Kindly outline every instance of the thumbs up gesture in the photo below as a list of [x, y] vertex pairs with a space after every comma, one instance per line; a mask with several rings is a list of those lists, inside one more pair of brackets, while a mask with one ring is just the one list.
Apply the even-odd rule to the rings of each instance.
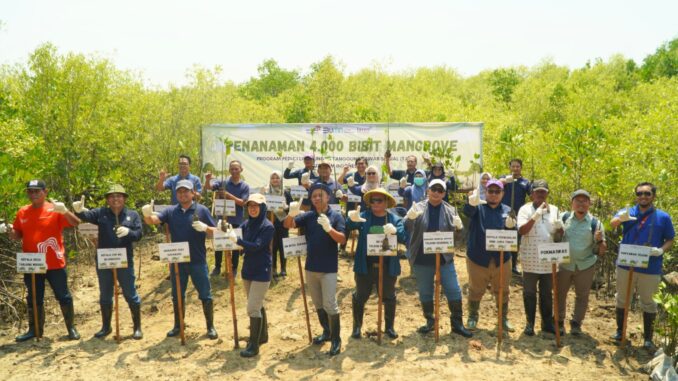
[[80, 213], [90, 210], [86, 208], [85, 207], [85, 195], [82, 195], [80, 201], [77, 201], [72, 203], [72, 207], [75, 212], [76, 213]]
[[142, 213], [144, 217], [149, 217], [153, 215], [154, 214], [153, 209], [154, 211], [154, 200], [152, 200], [150, 204], [147, 204], [142, 207]]
[[469, 205], [475, 207], [479, 205], [486, 204], [486, 201], [481, 199], [477, 189], [476, 189], [470, 193], [468, 199]]
[[288, 215], [289, 216], [293, 218], [300, 214], [300, 211], [301, 205], [306, 195], [302, 195], [301, 199], [299, 201], [295, 201], [291, 203], [290, 204]]
[[361, 208], [359, 204], [356, 209], [356, 210], [349, 211], [348, 214], [349, 219], [354, 222], [366, 222], [366, 219], [360, 217], [360, 210]]

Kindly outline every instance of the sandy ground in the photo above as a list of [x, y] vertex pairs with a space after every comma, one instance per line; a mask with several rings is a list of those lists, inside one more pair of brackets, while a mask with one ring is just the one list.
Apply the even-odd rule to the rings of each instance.
[[[354, 286], [351, 258], [341, 258], [338, 295], [342, 318], [342, 354], [332, 358], [328, 357], [329, 342], [323, 346], [309, 345], [305, 322], [296, 258], [288, 263], [288, 278], [272, 284], [266, 298], [266, 306], [269, 312], [269, 343], [262, 346], [260, 355], [252, 359], [242, 359], [234, 345], [228, 282], [223, 278], [211, 278], [215, 301], [215, 324], [220, 336], [216, 341], [206, 338], [201, 304], [191, 284], [187, 296], [187, 345], [181, 347], [180, 340], [164, 336], [173, 324], [169, 282], [164, 280], [167, 267], [149, 259], [153, 246], [145, 246], [142, 278], [138, 286], [143, 302], [142, 309], [143, 341], [131, 340], [131, 320], [127, 306], [121, 296], [120, 313], [121, 342], [117, 344], [112, 335], [102, 340], [91, 337], [99, 328], [98, 287], [93, 265], [80, 264], [71, 268], [78, 279], [72, 288], [75, 300], [77, 327], [82, 336], [81, 341], [66, 341], [62, 318], [51, 292], [47, 291], [47, 321], [44, 340], [15, 343], [14, 336], [26, 329], [26, 321], [19, 327], [5, 325], [0, 332], [0, 380], [50, 379], [85, 380], [99, 379], [194, 380], [217, 378], [260, 379], [437, 379], [454, 376], [464, 379], [596, 380], [647, 379], [640, 369], [652, 356], [640, 347], [642, 334], [639, 312], [631, 314], [629, 328], [632, 346], [624, 352], [606, 338], [615, 330], [612, 300], [600, 300], [592, 293], [587, 319], [583, 327], [585, 334], [579, 337], [565, 335], [562, 348], [557, 349], [553, 335], [528, 337], [522, 334], [524, 323], [521, 285], [514, 281], [511, 290], [510, 319], [517, 329], [503, 343], [499, 352], [496, 345], [496, 312], [490, 294], [482, 302], [479, 329], [471, 340], [450, 334], [449, 312], [443, 298], [441, 313], [441, 335], [439, 343], [435, 343], [432, 335], [422, 336], [415, 331], [423, 322], [414, 279], [406, 260], [402, 261], [403, 273], [398, 282], [398, 307], [395, 326], [401, 337], [392, 341], [385, 338], [380, 346], [376, 341], [377, 300], [375, 295], [367, 304], [362, 339], [351, 339], [351, 293]], [[242, 282], [239, 278], [235, 284], [240, 349], [244, 347], [249, 333]], [[462, 287], [466, 294], [467, 282], [465, 259], [461, 252], [455, 260]], [[311, 325], [314, 335], [321, 332], [311, 307]], [[571, 291], [567, 308], [571, 311], [573, 295]]]

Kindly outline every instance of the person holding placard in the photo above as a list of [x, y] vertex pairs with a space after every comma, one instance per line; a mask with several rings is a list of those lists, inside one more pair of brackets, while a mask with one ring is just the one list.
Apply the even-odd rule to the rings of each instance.
[[[365, 305], [376, 284], [378, 288], [379, 264], [379, 256], [367, 256], [367, 234], [379, 234], [396, 235], [399, 242], [404, 243], [408, 238], [401, 218], [386, 209], [395, 207], [396, 202], [392, 195], [382, 188], [378, 188], [366, 192], [363, 197], [365, 203], [370, 205], [369, 209], [361, 212], [359, 206], [354, 210], [348, 212], [346, 227], [347, 231], [359, 229], [358, 245], [356, 250], [353, 268], [355, 275], [356, 288], [352, 295], [353, 329], [351, 337], [360, 339]], [[396, 308], [396, 281], [401, 272], [398, 256], [384, 256], [383, 265], [387, 271], [383, 274], [382, 285], [382, 294], [385, 316], [385, 327], [384, 331], [390, 338], [397, 338], [398, 335], [394, 328], [394, 323]], [[397, 252], [397, 247], [391, 249]]]
[[[630, 208], [625, 208], [617, 212], [611, 223], [612, 228], [622, 227], [623, 236], [621, 244], [637, 245], [651, 247], [649, 262], [647, 268], [635, 267], [631, 287], [631, 291], [635, 290], [638, 294], [643, 312], [644, 347], [650, 349], [654, 347], [652, 340], [654, 322], [657, 312], [657, 305], [652, 296], [655, 294], [661, 281], [663, 254], [672, 247], [675, 236], [675, 230], [670, 216], [664, 211], [657, 209], [654, 205], [657, 189], [652, 183], [642, 182], [635, 186], [636, 205]], [[616, 272], [616, 304], [617, 330], [612, 337], [616, 340], [622, 340], [622, 328], [624, 317], [625, 301], [627, 297], [628, 275], [629, 268], [618, 264]]]
[[[17, 342], [27, 341], [38, 335], [42, 336], [45, 316], [44, 309], [44, 300], [45, 280], [48, 281], [59, 303], [64, 319], [69, 340], [79, 340], [80, 336], [75, 327], [73, 299], [68, 288], [65, 251], [63, 243], [63, 229], [70, 227], [77, 226], [80, 222], [77, 216], [67, 210], [63, 203], [54, 201], [46, 202], [48, 192], [44, 180], [30, 180], [26, 185], [26, 192], [31, 204], [22, 207], [18, 212], [12, 226], [3, 225], [2, 229], [8, 232], [11, 239], [22, 241], [22, 252], [41, 254], [46, 256], [47, 270], [45, 274], [24, 274], [24, 282], [27, 289], [28, 317], [29, 327], [27, 332], [16, 337]], [[35, 331], [35, 322], [32, 304], [33, 292], [36, 298], [39, 333]], [[32, 275], [36, 278], [35, 290], [32, 286]]]
[[589, 297], [596, 270], [595, 264], [599, 256], [603, 256], [607, 249], [603, 228], [599, 220], [590, 213], [591, 200], [589, 192], [583, 189], [579, 189], [571, 194], [571, 211], [563, 213], [553, 225], [556, 232], [556, 239], [562, 234], [562, 242], [569, 242], [570, 254], [570, 263], [560, 263], [557, 277], [559, 330], [561, 335], [565, 333], [564, 322], [566, 311], [567, 295], [570, 288], [574, 283], [575, 297], [574, 309], [570, 323], [570, 333], [577, 336], [582, 332], [581, 327], [588, 309]]
[[341, 351], [340, 318], [336, 295], [338, 266], [338, 244], [345, 242], [345, 222], [340, 213], [333, 210], [329, 207], [329, 201], [332, 190], [325, 184], [318, 182], [310, 186], [309, 193], [313, 209], [302, 214], [300, 210], [302, 202], [298, 201], [292, 203], [287, 217], [284, 224], [287, 228], [304, 227], [307, 244], [307, 255], [305, 265], [307, 285], [323, 331], [321, 335], [313, 339], [313, 343], [320, 345], [327, 341], [331, 341], [330, 355], [336, 355]]
[[[148, 204], [141, 207], [145, 223], [156, 225], [162, 223], [168, 224], [172, 242], [188, 242], [190, 257], [190, 262], [178, 264], [180, 282], [181, 300], [185, 301], [186, 288], [189, 276], [201, 299], [207, 328], [207, 334], [210, 339], [216, 339], [218, 335], [213, 322], [213, 303], [206, 259], [206, 248], [205, 243], [207, 236], [212, 237], [217, 229], [209, 210], [204, 206], [193, 201], [195, 194], [192, 181], [182, 180], [176, 184], [176, 192], [179, 203], [158, 213], [153, 213], [153, 204]], [[167, 333], [167, 337], [174, 337], [180, 334], [180, 321], [177, 291], [175, 282], [171, 282], [174, 314], [174, 327]], [[176, 278], [174, 266], [170, 266], [170, 272], [171, 279]], [[185, 302], [183, 302], [181, 314], [185, 317]]]
[[[442, 200], [446, 191], [446, 183], [439, 179], [434, 179], [427, 190], [428, 198], [413, 204], [407, 213], [404, 224], [409, 234], [409, 242], [408, 259], [416, 278], [419, 297], [426, 323], [417, 330], [421, 333], [427, 333], [433, 331], [435, 322], [434, 311], [434, 297], [440, 297], [434, 294], [434, 279], [436, 271], [436, 255], [424, 255], [423, 242], [425, 232], [450, 231], [459, 231], [464, 228], [461, 219], [453, 206]], [[472, 333], [463, 326], [462, 294], [454, 264], [454, 253], [442, 254], [440, 271], [442, 287], [448, 302], [451, 318], [452, 332], [456, 333], [465, 337], [472, 337]]]
[[[274, 278], [283, 277], [287, 277], [286, 266], [286, 259], [283, 247], [283, 238], [289, 237], [289, 230], [284, 227], [283, 223], [287, 215], [287, 210], [292, 201], [292, 198], [289, 190], [284, 190], [282, 184], [282, 177], [280, 171], [273, 171], [270, 176], [268, 186], [262, 188], [263, 195], [283, 196], [285, 199], [285, 203], [282, 208], [270, 209], [275, 216], [274, 221], [275, 234], [273, 238], [272, 251], [272, 270]], [[280, 262], [280, 272], [277, 272], [277, 260], [279, 256]]]
[[[504, 185], [504, 194], [502, 199], [502, 203], [509, 206], [512, 210], [512, 215], [516, 216], [520, 208], [526, 203], [526, 199], [530, 192], [530, 180], [523, 177], [522, 172], [523, 163], [521, 159], [514, 158], [509, 161], [509, 167], [511, 174], [501, 177], [500, 180]], [[517, 268], [518, 256], [518, 252], [511, 252], [512, 260], [512, 272], [517, 275], [521, 275]]]
[[343, 185], [348, 183], [349, 178], [353, 178], [353, 183], [358, 185], [362, 185], [367, 179], [366, 175], [366, 171], [368, 164], [368, 159], [364, 157], [360, 157], [355, 160], [356, 171], [349, 173], [349, 166], [347, 165], [343, 167], [343, 171], [338, 179], [338, 182]]
[[364, 195], [368, 192], [372, 190], [380, 188], [381, 184], [381, 177], [379, 171], [376, 166], [369, 166], [366, 170], [365, 174], [366, 176], [365, 181], [361, 184], [356, 183], [358, 182], [353, 181], [349, 178], [347, 185], [349, 190], [352, 194], [357, 195], [361, 197], [361, 202], [357, 205], [360, 205], [361, 209], [367, 209], [369, 206], [364, 199]]
[[539, 294], [539, 307], [541, 318], [541, 331], [555, 334], [554, 321], [553, 322], [552, 266], [550, 262], [543, 262], [539, 260], [538, 245], [545, 243], [553, 243], [555, 230], [563, 225], [558, 223], [559, 219], [558, 207], [547, 203], [549, 192], [548, 183], [544, 180], [535, 180], [532, 184], [531, 202], [522, 206], [519, 211], [517, 221], [519, 234], [522, 238], [519, 249], [523, 274], [523, 299], [527, 323], [523, 333], [531, 337], [535, 334], [535, 320], [537, 304], [537, 290]]
[[[248, 184], [242, 180], [241, 176], [243, 169], [241, 162], [237, 160], [232, 160], [229, 164], [229, 170], [230, 176], [223, 181], [215, 181], [211, 189], [216, 192], [219, 198], [233, 201], [235, 204], [236, 212], [236, 216], [223, 216], [234, 229], [238, 227], [244, 222], [244, 206], [245, 200], [249, 198], [250, 188]], [[221, 267], [223, 256], [223, 251], [215, 251], [215, 267], [210, 275], [217, 276], [221, 273]], [[240, 251], [231, 251], [233, 278], [235, 279], [239, 262]], [[209, 184], [212, 178], [209, 172], [206, 177], [206, 182]]]
[[391, 156], [389, 152], [386, 153], [388, 154], [384, 156], [384, 164], [386, 168], [386, 171], [391, 178], [400, 182], [400, 187], [404, 189], [408, 184], [414, 184], [414, 177], [417, 170], [417, 157], [414, 155], [410, 155], [406, 157], [406, 170], [391, 170], [390, 163]]
[[[142, 338], [140, 305], [141, 301], [135, 287], [134, 263], [133, 258], [133, 242], [140, 241], [142, 234], [142, 226], [140, 217], [136, 211], [128, 209], [125, 205], [128, 196], [124, 188], [118, 184], [110, 185], [108, 190], [104, 195], [108, 206], [90, 210], [85, 207], [85, 196], [72, 204], [75, 214], [82, 220], [98, 226], [98, 248], [125, 248], [127, 253], [127, 268], [117, 268], [117, 279], [131, 312], [133, 324], [133, 338], [138, 340]], [[97, 268], [97, 275], [99, 282], [100, 300], [99, 298], [102, 320], [102, 329], [95, 333], [93, 337], [102, 338], [112, 333], [111, 320], [113, 313], [113, 296], [114, 292], [113, 269], [101, 269]]]
[[[328, 162], [322, 161], [318, 166], [318, 175], [320, 176], [311, 183], [322, 183], [328, 186], [331, 191], [330, 197], [329, 204], [338, 204], [343, 197], [343, 193], [341, 189], [341, 185], [336, 182], [331, 178], [332, 168]], [[311, 200], [305, 200], [310, 207], [311, 204]]]
[[[497, 301], [500, 287], [500, 260], [505, 263], [511, 259], [511, 252], [505, 252], [502, 259], [498, 251], [486, 251], [486, 230], [491, 229], [500, 230], [504, 229], [513, 230], [516, 226], [516, 221], [511, 215], [511, 208], [501, 203], [504, 192], [504, 183], [492, 178], [487, 184], [486, 201], [481, 200], [477, 189], [469, 193], [468, 201], [464, 208], [464, 214], [470, 219], [467, 246], [467, 267], [469, 278], [469, 314], [467, 325], [469, 329], [476, 329], [479, 317], [479, 306], [488, 284], [492, 285], [491, 290]], [[502, 288], [503, 296], [502, 314], [503, 330], [514, 333], [514, 329], [508, 321], [508, 304], [511, 270], [510, 266], [503, 266], [504, 271]]]
[[[186, 155], [180, 155], [178, 161], [178, 174], [167, 178], [167, 173], [164, 169], [160, 171], [159, 178], [155, 187], [157, 192], [161, 192], [165, 190], [171, 190], [171, 204], [174, 205], [178, 203], [176, 195], [176, 185], [179, 180], [188, 180], [192, 182], [199, 198], [199, 196], [202, 189], [202, 185], [199, 177], [190, 173], [191, 158]], [[209, 180], [206, 180], [207, 184], [209, 184]]]
[[232, 229], [228, 234], [228, 238], [239, 246], [243, 247], [244, 257], [242, 271], [243, 284], [247, 299], [247, 311], [250, 321], [250, 336], [246, 349], [240, 352], [241, 357], [253, 357], [259, 353], [259, 345], [268, 342], [268, 335], [266, 311], [263, 305], [265, 296], [271, 281], [271, 258], [270, 245], [274, 235], [274, 226], [266, 217], [267, 208], [265, 195], [260, 194], [252, 194], [246, 202], [248, 218], [241, 226], [242, 232], [242, 238], [238, 238]]

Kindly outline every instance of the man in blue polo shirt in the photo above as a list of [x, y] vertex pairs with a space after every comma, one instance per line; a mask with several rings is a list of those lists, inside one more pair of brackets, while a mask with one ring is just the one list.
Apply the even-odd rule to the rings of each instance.
[[284, 179], [297, 179], [299, 185], [306, 185], [310, 186], [311, 180], [315, 180], [319, 177], [315, 170], [314, 153], [308, 152], [303, 155], [304, 168], [295, 170], [293, 170], [294, 166], [294, 162], [289, 162], [288, 166], [285, 170], [283, 174]]
[[[133, 242], [139, 241], [142, 235], [142, 227], [141, 220], [137, 212], [126, 208], [125, 203], [128, 196], [124, 188], [118, 184], [113, 184], [105, 194], [107, 206], [90, 210], [85, 207], [85, 196], [72, 204], [75, 214], [82, 220], [98, 226], [98, 248], [125, 248], [127, 253], [127, 268], [116, 269], [117, 277], [125, 299], [131, 311], [133, 323], [133, 338], [138, 340], [143, 337], [140, 322], [140, 306], [141, 300], [135, 288]], [[102, 329], [93, 335], [98, 338], [103, 338], [112, 332], [111, 323], [113, 304], [114, 285], [113, 280], [113, 269], [97, 269], [97, 276], [99, 281], [100, 297], [100, 304], [102, 319]]]
[[283, 225], [287, 228], [304, 227], [307, 246], [307, 256], [305, 265], [307, 285], [321, 325], [324, 333], [313, 340], [314, 344], [321, 344], [327, 341], [331, 341], [330, 355], [335, 355], [339, 353], [341, 348], [340, 327], [340, 318], [336, 295], [338, 264], [338, 251], [337, 244], [345, 243], [345, 222], [340, 213], [336, 212], [329, 208], [329, 199], [332, 192], [328, 186], [319, 182], [312, 185], [309, 191], [313, 209], [302, 214], [300, 213], [301, 202], [291, 202], [289, 213]]
[[[168, 223], [172, 242], [189, 242], [190, 262], [179, 264], [179, 274], [182, 300], [185, 301], [186, 288], [189, 276], [198, 293], [203, 306], [207, 329], [207, 334], [210, 339], [216, 339], [218, 335], [213, 323], [213, 303], [206, 259], [206, 250], [205, 241], [208, 236], [212, 237], [216, 230], [215, 223], [206, 207], [193, 201], [194, 193], [193, 183], [188, 180], [180, 180], [176, 186], [178, 204], [164, 210], [157, 214], [153, 213], [153, 204], [142, 206], [142, 213], [147, 224], [153, 224]], [[180, 323], [177, 297], [176, 282], [171, 282], [174, 313], [174, 328], [167, 333], [167, 337], [176, 337], [180, 331]], [[171, 266], [171, 280], [175, 277], [174, 266]], [[185, 303], [183, 303], [182, 315], [185, 316]]]
[[390, 163], [390, 154], [384, 156], [384, 162], [387, 171], [390, 177], [395, 180], [400, 180], [400, 188], [405, 188], [409, 184], [414, 184], [414, 176], [417, 170], [417, 157], [414, 155], [410, 155], [406, 157], [406, 170], [391, 170]]
[[[625, 208], [617, 212], [615, 216], [611, 221], [611, 226], [614, 230], [621, 225], [623, 237], [621, 243], [651, 247], [649, 264], [647, 268], [635, 268], [631, 288], [637, 292], [643, 312], [644, 342], [643, 347], [651, 350], [654, 346], [652, 342], [654, 321], [657, 313], [657, 305], [653, 298], [661, 281], [663, 254], [672, 247], [675, 236], [675, 231], [670, 216], [665, 212], [655, 208], [654, 203], [657, 189], [652, 183], [642, 182], [635, 187], [635, 192], [637, 204], [631, 208]], [[619, 341], [622, 339], [622, 330], [626, 292], [628, 285], [628, 267], [618, 265], [616, 272], [616, 313], [617, 329], [612, 338]]]
[[180, 155], [178, 163], [179, 168], [179, 172], [176, 176], [167, 177], [167, 173], [163, 170], [160, 172], [158, 181], [156, 184], [156, 191], [161, 192], [167, 189], [171, 190], [171, 204], [173, 205], [177, 204], [176, 189], [176, 184], [181, 180], [187, 180], [191, 181], [196, 192], [196, 200], [199, 201], [200, 193], [202, 189], [200, 178], [190, 173], [191, 158], [186, 155]]
[[[229, 164], [229, 169], [230, 177], [223, 181], [215, 181], [211, 189], [218, 192], [218, 198], [230, 200], [234, 201], [236, 208], [236, 215], [227, 217], [227, 221], [234, 228], [238, 228], [244, 221], [244, 211], [243, 207], [250, 194], [250, 186], [242, 180], [241, 175], [243, 168], [241, 162], [237, 160], [232, 160]], [[212, 273], [213, 276], [220, 275], [221, 269], [223, 251], [215, 251], [215, 267]], [[231, 255], [232, 261], [232, 268], [234, 279], [236, 278], [239, 261], [240, 251], [232, 251]], [[212, 177], [209, 172], [206, 176], [206, 182], [210, 185]]]
[[[502, 200], [502, 204], [510, 206], [511, 210], [512, 216], [516, 217], [520, 209], [526, 202], [527, 197], [531, 191], [530, 181], [522, 176], [522, 169], [523, 163], [521, 159], [515, 158], [510, 160], [509, 165], [511, 173], [510, 175], [503, 176], [499, 179], [504, 185], [504, 194]], [[517, 268], [518, 252], [511, 252], [512, 262], [512, 272], [517, 275], [520, 275], [520, 271]]]
[[[477, 189], [469, 194], [468, 202], [464, 207], [464, 214], [470, 219], [469, 226], [469, 234], [467, 244], [467, 267], [469, 279], [469, 315], [466, 328], [472, 329], [476, 328], [479, 317], [478, 313], [481, 300], [489, 283], [493, 294], [498, 302], [500, 273], [499, 269], [500, 253], [496, 251], [486, 251], [486, 229], [493, 229], [498, 230], [505, 229], [514, 230], [516, 226], [516, 219], [512, 216], [510, 207], [501, 203], [504, 192], [504, 186], [501, 181], [494, 179], [487, 182], [486, 200], [480, 200]], [[509, 266], [504, 266], [502, 290], [503, 294], [503, 328], [508, 332], [513, 332], [514, 328], [508, 323], [508, 305], [510, 278], [511, 271]], [[511, 258], [510, 253], [506, 252], [501, 260], [505, 263]]]

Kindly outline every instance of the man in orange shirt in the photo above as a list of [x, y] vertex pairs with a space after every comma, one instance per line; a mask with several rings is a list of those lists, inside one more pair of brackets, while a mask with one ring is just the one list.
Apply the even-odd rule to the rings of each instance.
[[36, 274], [36, 290], [31, 289], [31, 274], [24, 274], [24, 282], [28, 290], [27, 300], [28, 304], [29, 330], [25, 334], [15, 337], [17, 342], [26, 341], [36, 336], [32, 303], [32, 295], [35, 290], [38, 310], [39, 331], [41, 335], [44, 324], [44, 298], [45, 280], [47, 280], [60, 304], [70, 340], [77, 340], [81, 337], [74, 326], [74, 310], [72, 297], [68, 289], [67, 280], [65, 253], [63, 242], [62, 229], [69, 227], [76, 226], [81, 222], [74, 214], [68, 211], [62, 202], [45, 202], [48, 192], [43, 180], [32, 180], [27, 183], [26, 191], [31, 204], [23, 207], [18, 212], [12, 227], [4, 226], [2, 230], [7, 230], [11, 239], [22, 240], [22, 252], [46, 256], [47, 270], [46, 274]]

